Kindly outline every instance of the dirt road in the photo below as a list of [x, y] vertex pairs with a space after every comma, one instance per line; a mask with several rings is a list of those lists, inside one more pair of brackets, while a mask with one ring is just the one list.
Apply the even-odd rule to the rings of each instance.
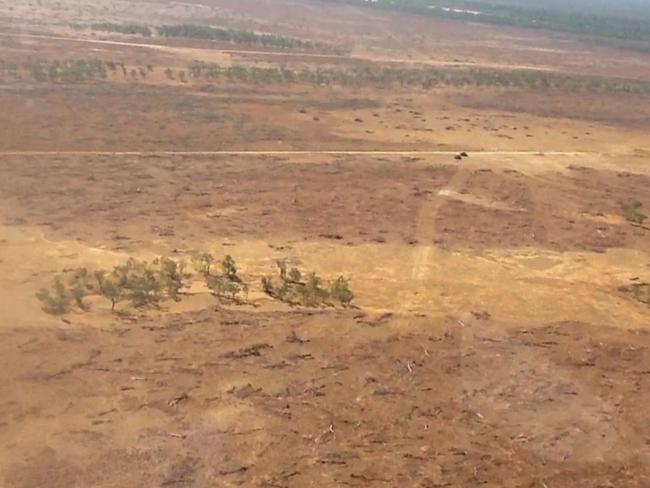
[[[513, 69], [513, 65], [497, 63], [477, 62], [444, 61], [421, 58], [400, 58], [377, 56], [344, 55], [313, 53], [235, 49], [198, 48], [162, 45], [158, 44], [82, 38], [59, 36], [28, 34], [14, 34], [0, 33], [1, 37], [50, 40], [107, 45], [146, 48], [178, 54], [190, 54], [194, 57], [201, 53], [216, 53], [240, 55], [259, 55], [273, 57], [293, 57], [330, 60], [346, 60], [396, 64], [422, 65], [442, 67], [462, 67], [485, 68], [509, 70]], [[545, 66], [517, 65], [517, 69], [540, 71], [556, 71], [555, 69]]]

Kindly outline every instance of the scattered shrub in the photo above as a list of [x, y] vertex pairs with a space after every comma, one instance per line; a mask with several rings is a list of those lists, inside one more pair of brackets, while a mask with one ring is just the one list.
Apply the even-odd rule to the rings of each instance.
[[354, 297], [354, 293], [350, 290], [348, 281], [341, 276], [331, 284], [330, 292], [330, 296], [335, 300], [345, 307], [349, 307]]
[[117, 281], [117, 277], [113, 274], [108, 277], [106, 271], [100, 270], [95, 273], [95, 275], [98, 285], [99, 294], [111, 302], [111, 312], [114, 312], [117, 304], [122, 301], [125, 295], [123, 286]]
[[180, 263], [168, 258], [157, 258], [153, 263], [158, 269], [158, 275], [162, 289], [168, 297], [176, 301], [179, 301], [179, 293], [184, 285], [184, 275], [185, 265], [184, 263]]
[[243, 283], [230, 280], [225, 274], [220, 276], [206, 276], [206, 284], [208, 287], [216, 296], [224, 298], [229, 298], [235, 301], [241, 293], [247, 294], [248, 292], [247, 286]]
[[96, 271], [94, 275], [96, 283], [96, 293], [105, 298], [111, 302], [111, 311], [115, 311], [116, 305], [123, 300], [129, 300], [134, 307], [139, 307], [156, 304], [165, 299], [179, 300], [180, 291], [185, 285], [184, 263], [178, 263], [170, 258], [157, 258], [150, 263], [131, 258], [123, 265], [115, 266], [110, 273], [105, 270]]
[[86, 268], [79, 268], [71, 273], [65, 281], [63, 276], [56, 276], [53, 280], [52, 285], [48, 288], [42, 288], [36, 295], [42, 305], [42, 309], [48, 313], [58, 315], [68, 312], [73, 304], [83, 311], [87, 311], [88, 307], [84, 300], [87, 295], [93, 293], [92, 279]]
[[241, 279], [238, 277], [236, 264], [233, 258], [229, 254], [222, 260], [222, 268], [225, 276], [230, 280], [234, 282], [241, 282]]
[[641, 202], [634, 200], [627, 202], [622, 202], [621, 207], [624, 217], [630, 222], [641, 225], [647, 219], [646, 215], [640, 212], [640, 210], [643, 206]]
[[221, 262], [222, 274], [214, 276], [210, 274], [210, 266], [214, 260], [213, 256], [208, 253], [200, 253], [196, 255], [198, 268], [202, 271], [199, 272], [204, 276], [206, 285], [212, 292], [215, 296], [237, 300], [240, 294], [248, 295], [248, 287], [237, 274], [237, 268], [235, 260], [228, 254]]
[[195, 252], [192, 256], [192, 263], [195, 271], [204, 276], [210, 275], [211, 268], [214, 258], [211, 254], [203, 252]]
[[58, 276], [54, 278], [51, 289], [44, 288], [40, 289], [36, 296], [41, 303], [43, 311], [50, 314], [57, 315], [63, 314], [69, 311], [71, 302], [71, 298], [70, 294], [66, 288], [62, 278]]

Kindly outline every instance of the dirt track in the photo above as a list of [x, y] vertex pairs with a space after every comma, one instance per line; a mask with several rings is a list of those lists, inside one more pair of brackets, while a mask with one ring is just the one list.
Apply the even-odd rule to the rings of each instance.
[[[162, 44], [153, 44], [149, 43], [81, 38], [28, 34], [4, 34], [0, 33], [0, 37], [9, 37], [13, 39], [36, 39], [118, 46], [122, 46], [157, 50], [179, 55], [188, 56], [191, 60], [195, 59], [212, 58], [214, 53], [241, 55], [254, 55], [266, 57], [299, 58], [308, 60], [351, 61], [369, 61], [379, 63], [419, 65], [445, 67], [465, 67], [503, 69], [513, 69], [513, 65], [495, 63], [459, 62], [442, 61], [429, 59], [395, 58], [388, 57], [324, 54], [304, 52], [254, 50], [212, 48], [201, 48], [170, 46]], [[555, 71], [552, 67], [530, 66], [517, 66], [516, 69], [523, 69], [541, 71]]]
[[[224, 151], [0, 151], [0, 156], [222, 156], [226, 155], [239, 156], [299, 156], [318, 155], [341, 156], [424, 156], [457, 155], [459, 151], [393, 151], [371, 150], [359, 151], [333, 150], [259, 151], [229, 151]], [[580, 156], [599, 153], [575, 151], [473, 151], [472, 154], [483, 155], [505, 155], [510, 156], [523, 155]]]

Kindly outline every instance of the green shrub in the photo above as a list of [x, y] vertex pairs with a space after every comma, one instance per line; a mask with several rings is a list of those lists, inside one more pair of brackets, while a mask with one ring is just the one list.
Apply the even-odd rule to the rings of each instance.
[[206, 276], [206, 284], [208, 287], [216, 296], [236, 300], [241, 293], [247, 294], [248, 290], [246, 285], [240, 282], [232, 281], [225, 275], [220, 276]]
[[94, 290], [91, 276], [86, 268], [79, 268], [73, 272], [68, 281], [70, 295], [80, 309], [86, 311], [88, 307], [83, 300], [85, 296], [86, 296]]
[[168, 297], [176, 301], [179, 301], [179, 293], [184, 285], [184, 273], [185, 267], [184, 263], [180, 263], [168, 258], [157, 258], [153, 263], [158, 269], [158, 276], [162, 290], [166, 293]]
[[140, 307], [157, 303], [161, 301], [163, 297], [163, 288], [155, 268], [150, 264], [145, 261], [140, 261], [130, 258], [125, 264], [114, 268], [113, 275], [117, 278], [116, 282], [124, 291], [125, 297], [130, 300], [135, 307]]
[[297, 286], [297, 290], [302, 304], [311, 307], [317, 307], [326, 302], [329, 297], [329, 293], [326, 289], [322, 287], [322, 279], [312, 272], [308, 275], [306, 284]]
[[624, 217], [630, 222], [641, 225], [647, 219], [646, 215], [640, 212], [640, 210], [643, 206], [641, 202], [634, 200], [627, 202], [621, 202], [621, 208], [623, 212]]
[[235, 282], [239, 282], [241, 281], [237, 274], [237, 269], [236, 264], [233, 258], [229, 254], [222, 260], [222, 267], [224, 275], [230, 280]]
[[179, 263], [169, 258], [162, 257], [155, 259], [150, 263], [146, 261], [139, 261], [132, 258], [122, 265], [115, 266], [110, 273], [104, 270], [95, 271], [96, 292], [111, 302], [111, 310], [115, 311], [116, 304], [124, 300], [129, 300], [134, 307], [139, 307], [156, 304], [167, 298], [178, 301], [180, 291], [184, 286], [184, 263]]
[[99, 294], [111, 302], [111, 312], [114, 312], [117, 304], [125, 298], [125, 291], [121, 283], [118, 282], [118, 276], [112, 274], [108, 277], [106, 271], [101, 270], [94, 273], [97, 281]]
[[350, 290], [348, 281], [341, 276], [331, 284], [330, 293], [331, 298], [339, 302], [343, 307], [349, 307], [351, 303], [354, 298], [354, 293]]
[[210, 253], [200, 252], [193, 253], [191, 258], [193, 266], [196, 272], [204, 276], [210, 275], [211, 267], [214, 261], [214, 257]]
[[42, 310], [49, 314], [60, 315], [69, 311], [71, 302], [71, 298], [70, 294], [66, 289], [63, 280], [60, 276], [54, 277], [54, 279], [50, 289], [44, 288], [40, 289], [36, 296], [41, 303]]
[[[228, 255], [221, 261], [222, 274], [217, 276], [210, 275], [208, 272], [204, 274], [206, 284], [213, 294], [222, 298], [229, 298], [235, 300], [242, 294], [248, 295], [248, 287], [239, 276], [236, 263], [232, 256]], [[208, 260], [211, 263], [213, 259]]]

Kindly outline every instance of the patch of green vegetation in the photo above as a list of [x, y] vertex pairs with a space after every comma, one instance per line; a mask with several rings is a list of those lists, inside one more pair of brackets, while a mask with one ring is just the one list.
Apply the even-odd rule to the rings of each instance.
[[648, 217], [639, 210], [643, 207], [642, 203], [636, 200], [632, 200], [627, 202], [621, 202], [620, 206], [624, 216], [629, 222], [636, 224], [642, 225], [647, 218]]
[[87, 311], [88, 307], [84, 300], [86, 296], [93, 293], [93, 278], [86, 268], [79, 268], [64, 276], [55, 276], [50, 287], [41, 289], [37, 292], [36, 297], [41, 303], [42, 309], [46, 312], [55, 315], [60, 315], [71, 311], [73, 304], [83, 311]]
[[42, 289], [36, 295], [41, 302], [43, 310], [52, 314], [62, 314], [70, 311], [73, 303], [84, 312], [89, 309], [83, 299], [90, 295], [100, 296], [111, 302], [111, 311], [115, 311], [117, 304], [128, 299], [134, 307], [155, 305], [166, 299], [179, 300], [179, 294], [185, 283], [184, 265], [168, 258], [158, 258], [150, 262], [136, 260], [132, 258], [125, 263], [114, 267], [110, 272], [106, 270], [98, 270], [91, 274], [86, 268], [80, 268], [67, 276], [67, 283], [64, 276], [55, 277], [51, 287]]
[[350, 289], [348, 281], [342, 277], [330, 283], [324, 281], [314, 272], [308, 273], [305, 277], [299, 269], [294, 267], [287, 271], [286, 261], [277, 261], [278, 273], [278, 278], [266, 276], [261, 279], [261, 285], [264, 292], [273, 298], [291, 305], [300, 305], [309, 307], [332, 306], [335, 302], [345, 307], [349, 307], [355, 296]]
[[[221, 262], [222, 273], [218, 275], [212, 275], [209, 271], [204, 274], [206, 284], [215, 296], [222, 298], [228, 298], [232, 300], [237, 300], [240, 294], [248, 295], [248, 287], [239, 276], [235, 260], [228, 254]], [[206, 261], [213, 262], [214, 258], [208, 254], [204, 254], [202, 262], [205, 263]], [[204, 257], [209, 256], [207, 260]]]
[[60, 276], [54, 277], [54, 279], [50, 288], [43, 288], [38, 291], [36, 295], [37, 298], [41, 303], [42, 310], [49, 314], [58, 315], [64, 314], [70, 310], [72, 299], [69, 290], [67, 290], [63, 280]]

